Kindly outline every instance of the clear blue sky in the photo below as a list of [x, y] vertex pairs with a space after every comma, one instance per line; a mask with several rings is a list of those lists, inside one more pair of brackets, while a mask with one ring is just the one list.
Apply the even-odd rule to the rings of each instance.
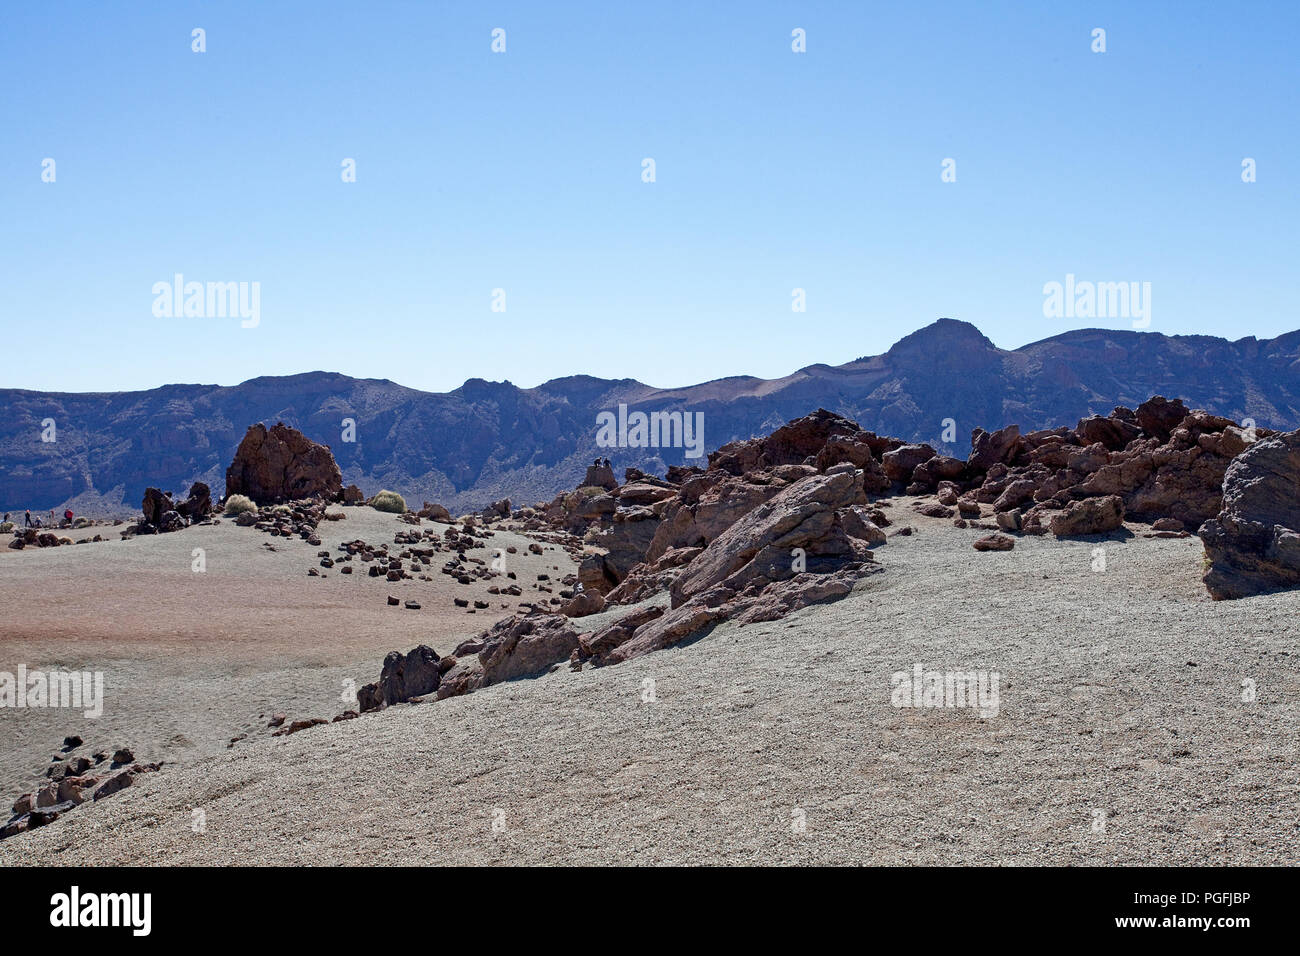
[[[5, 5], [0, 30], [0, 312], [6, 386], [83, 391], [146, 388], [169, 382], [235, 383], [254, 376], [326, 369], [444, 391], [473, 376], [525, 385], [582, 372], [673, 386], [739, 373], [778, 377], [804, 365], [874, 354], [940, 315], [969, 320], [1006, 348], [1081, 326], [1132, 327], [1126, 319], [1086, 322], [1043, 318], [1043, 284], [1074, 272], [1080, 279], [1152, 283], [1152, 331], [1266, 337], [1300, 327], [1296, 299], [1300, 135], [1297, 3], [768, 3], [84, 2]], [[189, 280], [261, 282], [261, 325], [247, 330], [230, 318], [155, 318], [151, 286], [180, 272]], [[1242, 157], [1257, 159], [1258, 182], [1241, 183]], [[807, 54], [790, 52], [793, 28], [807, 30]], [[791, 312], [792, 288], [807, 289], [807, 313]], [[957, 183], [939, 181], [945, 157], [957, 160]], [[357, 183], [340, 181], [343, 158], [357, 160]], [[1107, 53], [1092, 53], [1092, 28], [1106, 29]], [[192, 28], [206, 29], [206, 53], [191, 52]], [[490, 52], [494, 27], [506, 29], [506, 53]], [[490, 311], [492, 289], [505, 288], [507, 312]], [[656, 183], [641, 182], [642, 158], [656, 160]], [[57, 182], [41, 182], [43, 158], [56, 159]]]

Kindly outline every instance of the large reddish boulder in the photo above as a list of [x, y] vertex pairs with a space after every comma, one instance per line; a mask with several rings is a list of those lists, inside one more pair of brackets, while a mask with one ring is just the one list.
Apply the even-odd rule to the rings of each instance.
[[200, 481], [193, 484], [185, 501], [177, 503], [176, 509], [178, 513], [192, 522], [209, 516], [213, 511], [209, 486], [205, 483]]
[[278, 423], [270, 429], [260, 423], [250, 427], [235, 453], [235, 457], [226, 474], [226, 495], [242, 494], [259, 503], [271, 503], [315, 497], [340, 501], [342, 492], [342, 475], [329, 447], [312, 441], [300, 432], [282, 423]]
[[1124, 500], [1116, 494], [1104, 497], [1092, 498], [1072, 502], [1065, 511], [1051, 520], [1050, 531], [1057, 536], [1068, 536], [1101, 534], [1116, 530], [1122, 526], [1124, 517]]
[[1095, 415], [1081, 420], [1076, 427], [1075, 432], [1081, 444], [1088, 445], [1099, 443], [1109, 450], [1114, 451], [1122, 450], [1128, 443], [1141, 435], [1141, 430], [1136, 423], [1117, 417], [1114, 413], [1108, 417]]
[[972, 434], [972, 449], [967, 462], [969, 470], [976, 472], [985, 472], [997, 464], [1006, 463], [1012, 460], [1023, 444], [1020, 435], [1019, 426], [1013, 424], [991, 433], [977, 427]]
[[454, 663], [443, 673], [437, 692], [438, 699], [470, 693], [482, 687], [508, 680], [540, 674], [553, 665], [568, 659], [579, 646], [579, 634], [564, 615], [535, 613], [504, 618], [484, 633], [459, 645], [453, 653]]
[[145, 491], [142, 502], [142, 510], [145, 522], [151, 525], [157, 526], [162, 524], [164, 515], [168, 511], [175, 510], [170, 494], [153, 487], [148, 487]]
[[789, 422], [765, 437], [729, 442], [708, 456], [709, 470], [720, 469], [734, 475], [786, 464], [801, 464], [811, 458], [815, 462], [829, 443], [835, 443], [835, 448], [821, 459], [823, 468], [861, 455], [852, 445], [866, 445], [869, 451], [876, 436], [864, 431], [854, 422], [824, 409], [819, 409], [814, 413]]
[[[841, 511], [866, 502], [861, 473], [845, 463], [826, 473], [811, 475], [791, 485], [737, 520], [695, 557], [671, 586], [671, 599], [674, 607], [719, 584], [738, 592], [755, 584], [788, 578], [803, 570], [827, 572], [847, 562], [872, 560], [867, 540], [851, 536], [850, 529], [856, 529], [862, 524], [856, 511], [841, 516]], [[803, 552], [802, 567], [793, 560], [795, 548]]]
[[935, 448], [927, 444], [906, 444], [887, 452], [882, 455], [881, 463], [884, 473], [891, 481], [906, 482], [911, 480], [914, 469], [936, 456]]
[[974, 549], [981, 552], [990, 551], [1005, 551], [1012, 550], [1015, 545], [1015, 539], [1000, 533], [995, 533], [979, 538], [973, 542]]
[[587, 468], [585, 476], [580, 487], [599, 487], [611, 490], [617, 487], [617, 481], [608, 459], [596, 459], [595, 463]]
[[1239, 598], [1259, 593], [1300, 587], [1300, 431], [1294, 431], [1259, 440], [1232, 461], [1223, 478], [1223, 511], [1202, 525], [1200, 532], [1210, 564], [1202, 580], [1215, 600]]
[[379, 681], [363, 686], [357, 693], [359, 707], [362, 712], [380, 709], [386, 706], [408, 701], [413, 697], [434, 693], [439, 688], [441, 668], [439, 655], [426, 645], [419, 645], [405, 655], [395, 651], [388, 654], [384, 661]]
[[603, 563], [606, 576], [617, 582], [621, 582], [632, 568], [646, 560], [647, 552], [660, 525], [659, 518], [652, 510], [641, 507], [616, 510], [611, 516], [611, 523], [598, 531], [592, 531], [587, 537], [588, 542], [604, 551]]
[[1167, 440], [1172, 432], [1190, 412], [1182, 401], [1177, 399], [1169, 400], [1162, 396], [1156, 395], [1143, 403], [1136, 409], [1136, 422], [1143, 432], [1162, 441]]

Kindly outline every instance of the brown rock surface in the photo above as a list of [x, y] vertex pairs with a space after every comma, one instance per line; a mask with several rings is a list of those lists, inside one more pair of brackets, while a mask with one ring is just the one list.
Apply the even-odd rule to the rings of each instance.
[[453, 523], [452, 517], [446, 508], [440, 504], [425, 501], [422, 507], [417, 514], [418, 517], [448, 524]]
[[1199, 531], [1210, 565], [1203, 578], [1210, 595], [1217, 600], [1239, 598], [1255, 594], [1300, 587], [1300, 431], [1293, 431], [1258, 441], [1229, 464], [1223, 483], [1223, 507], [1218, 516], [1205, 522]]
[[[861, 430], [857, 424], [825, 409], [819, 409], [807, 416], [791, 421], [764, 437], [727, 443], [707, 457], [709, 470], [721, 470], [737, 476], [758, 470], [785, 464], [801, 464], [810, 458], [816, 460], [830, 442], [846, 442], [842, 453], [849, 457], [862, 454], [851, 446], [858, 444], [869, 444], [875, 436]], [[828, 461], [826, 467], [839, 461]], [[836, 453], [832, 452], [827, 457], [834, 458]]]
[[209, 516], [213, 511], [209, 486], [205, 483], [200, 481], [193, 484], [190, 489], [186, 500], [177, 504], [176, 509], [182, 516], [193, 522]]
[[911, 480], [914, 470], [919, 466], [936, 457], [935, 451], [929, 444], [906, 444], [884, 453], [881, 458], [882, 469], [887, 477], [893, 482], [907, 482]]
[[582, 590], [561, 607], [561, 611], [565, 616], [573, 618], [587, 616], [601, 612], [605, 609], [605, 599], [599, 593]]
[[438, 699], [466, 694], [485, 686], [516, 678], [540, 674], [552, 666], [568, 659], [579, 644], [579, 632], [569, 625], [568, 618], [558, 614], [533, 613], [505, 618], [484, 633], [459, 645], [454, 653], [455, 664], [443, 674], [437, 693]]
[[259, 423], [250, 427], [240, 444], [226, 474], [226, 495], [243, 494], [260, 504], [316, 497], [339, 501], [342, 491], [342, 476], [329, 448], [312, 441], [300, 432], [279, 422], [270, 429]]
[[598, 460], [592, 465], [587, 467], [585, 476], [580, 487], [597, 487], [612, 490], [617, 487], [617, 481], [612, 468], [607, 460]]
[[364, 712], [378, 709], [436, 691], [439, 687], [440, 667], [438, 654], [426, 645], [419, 645], [404, 655], [394, 650], [385, 657], [379, 681], [362, 686], [357, 694], [359, 709]]
[[974, 471], [986, 471], [996, 464], [1010, 461], [1022, 444], [1018, 425], [1010, 425], [991, 433], [977, 427], [972, 434], [972, 450], [967, 462], [969, 468]]
[[1053, 534], [1060, 536], [1103, 534], [1117, 529], [1122, 526], [1124, 515], [1123, 499], [1116, 494], [1100, 498], [1091, 498], [1071, 503], [1066, 510], [1051, 520], [1050, 529]]
[[1142, 403], [1136, 410], [1136, 423], [1148, 435], [1165, 441], [1170, 434], [1188, 414], [1188, 410], [1181, 400], [1175, 399], [1171, 401], [1162, 396], [1157, 395]]
[[834, 471], [804, 478], [744, 515], [714, 540], [686, 568], [670, 588], [674, 608], [703, 591], [723, 583], [738, 591], [760, 579], [773, 580], [797, 574], [792, 561], [792, 549], [803, 549], [809, 570], [816, 562], [838, 564], [845, 560], [872, 560], [865, 540], [850, 538], [835, 514], [837, 509], [865, 503], [861, 472], [842, 465]]

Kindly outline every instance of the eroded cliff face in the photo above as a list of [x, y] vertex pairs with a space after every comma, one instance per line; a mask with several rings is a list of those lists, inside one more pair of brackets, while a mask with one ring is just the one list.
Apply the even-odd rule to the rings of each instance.
[[[677, 448], [599, 448], [596, 443], [596, 415], [625, 403], [632, 410], [701, 412], [706, 449], [765, 433], [820, 406], [838, 412], [869, 430], [964, 457], [973, 428], [995, 429], [1014, 422], [1027, 431], [1066, 424], [1122, 406], [1135, 407], [1155, 393], [1180, 397], [1187, 406], [1281, 430], [1300, 426], [1300, 331], [1266, 341], [1099, 330], [1069, 332], [1013, 351], [1001, 350], [968, 323], [941, 320], [903, 339], [886, 353], [837, 366], [815, 365], [774, 382], [740, 376], [668, 391], [633, 382], [574, 375], [530, 389], [475, 379], [449, 394], [425, 393], [387, 382], [320, 372], [254, 379], [236, 386], [172, 385], [143, 392], [79, 394], [0, 390], [0, 507], [46, 509], [73, 500], [100, 507], [115, 502], [132, 512], [147, 485], [182, 494], [194, 481], [205, 481], [217, 496], [224, 491], [225, 470], [250, 424], [282, 421], [332, 449], [345, 484], [395, 489], [413, 500], [437, 499], [454, 510], [471, 510], [503, 497], [535, 502], [576, 486], [596, 456], [610, 457], [616, 472], [630, 466], [661, 475], [668, 466], [697, 464]], [[56, 422], [57, 441], [41, 441], [44, 420]], [[355, 441], [344, 441], [344, 418], [355, 421]]]

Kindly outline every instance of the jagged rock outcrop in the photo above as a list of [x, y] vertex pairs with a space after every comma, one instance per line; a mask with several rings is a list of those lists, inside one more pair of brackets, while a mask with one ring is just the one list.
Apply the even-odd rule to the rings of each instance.
[[617, 487], [618, 483], [611, 465], [608, 459], [597, 459], [595, 463], [587, 468], [586, 474], [580, 487], [598, 487], [611, 490]]
[[[1274, 434], [1265, 428], [1248, 431], [1230, 420], [1201, 410], [1189, 411], [1181, 401], [1155, 396], [1133, 410], [1119, 406], [1108, 417], [1088, 416], [1072, 428], [1064, 426], [1022, 434], [1014, 424], [992, 433], [976, 428], [964, 474], [953, 474], [943, 490], [932, 480], [931, 463], [914, 471], [907, 491], [920, 494], [928, 485], [954, 501], [965, 516], [978, 516], [978, 503], [990, 504], [995, 514], [1019, 511], [1015, 529], [1030, 533], [1092, 534], [1115, 529], [1126, 518], [1147, 523], [1167, 518], [1195, 528], [1218, 512], [1222, 499], [1222, 480], [1229, 463], [1254, 437]], [[1115, 497], [1119, 502], [1118, 517], [1113, 507], [1077, 503]]]
[[893, 450], [904, 443], [896, 439], [882, 438], [860, 428], [857, 423], [825, 409], [820, 409], [808, 415], [789, 422], [766, 436], [727, 443], [708, 456], [708, 471], [720, 470], [738, 476], [782, 465], [808, 464], [823, 470], [833, 464], [850, 461], [859, 467], [868, 460], [878, 462], [882, 453]]
[[872, 561], [869, 541], [851, 536], [846, 528], [860, 529], [863, 520], [855, 512], [847, 521], [839, 512], [866, 503], [861, 471], [842, 463], [825, 474], [808, 475], [745, 514], [713, 540], [678, 576], [669, 590], [674, 609], [709, 588], [721, 586], [740, 593], [755, 583], [786, 579], [804, 570], [825, 572], [837, 569], [846, 562]]
[[212, 514], [214, 509], [212, 505], [210, 487], [205, 483], [200, 481], [193, 484], [190, 489], [186, 500], [175, 505], [177, 512], [189, 522], [194, 523]]
[[243, 494], [260, 504], [319, 497], [329, 501], [342, 500], [342, 475], [329, 447], [312, 441], [299, 431], [280, 422], [268, 430], [262, 423], [251, 426], [240, 443], [226, 474], [226, 495]]
[[[638, 471], [624, 487], [583, 489], [558, 498], [545, 512], [551, 524], [583, 536], [594, 553], [586, 559], [580, 576], [584, 587], [614, 600], [634, 600], [688, 575], [654, 566], [662, 555], [682, 548], [705, 548], [746, 515], [802, 479], [848, 464], [859, 470], [864, 495], [903, 491], [915, 495], [935, 494], [940, 501], [924, 512], [944, 516], [957, 506], [964, 516], [979, 517], [981, 504], [991, 505], [995, 515], [1014, 513], [998, 526], [1021, 533], [1096, 534], [1117, 528], [1125, 517], [1148, 522], [1166, 518], [1195, 526], [1218, 511], [1222, 472], [1249, 441], [1244, 429], [1229, 421], [1157, 395], [1134, 410], [1119, 406], [1108, 417], [1088, 416], [1073, 428], [1062, 426], [1023, 433], [1015, 424], [990, 432], [976, 428], [967, 460], [936, 453], [934, 446], [875, 435], [824, 409], [786, 424], [766, 437], [731, 443], [711, 455], [707, 471], [678, 475], [681, 484], [650, 480]], [[1119, 503], [1075, 505], [1079, 502], [1115, 497]]]
[[479, 636], [462, 643], [453, 652], [451, 665], [442, 676], [437, 695], [439, 700], [472, 692], [482, 687], [512, 679], [536, 675], [567, 659], [578, 646], [579, 633], [562, 614], [531, 613], [505, 618]]
[[[771, 621], [813, 603], [843, 598], [863, 579], [883, 570], [870, 549], [886, 542], [884, 511], [869, 504], [874, 496], [903, 492], [915, 496], [918, 514], [950, 519], [958, 508], [957, 526], [999, 531], [973, 541], [976, 551], [1011, 551], [1019, 534], [1095, 535], [1119, 530], [1126, 519], [1154, 522], [1154, 535], [1177, 535], [1221, 501], [1223, 472], [1257, 435], [1271, 435], [1156, 395], [1133, 410], [1118, 405], [1108, 417], [1089, 415], [1076, 425], [1022, 432], [1015, 424], [991, 432], [975, 428], [968, 459], [938, 453], [933, 446], [878, 436], [824, 409], [784, 425], [767, 437], [729, 443], [709, 458], [708, 468], [671, 469], [663, 480], [629, 468], [623, 486], [588, 484], [547, 504], [513, 513], [511, 519], [572, 541], [579, 534], [587, 549], [562, 614], [534, 611], [502, 620], [440, 663], [439, 699], [510, 679], [540, 674], [567, 661], [571, 668], [611, 665], [707, 634], [717, 623]], [[670, 606], [643, 606], [591, 630], [581, 630], [582, 617], [641, 601], [667, 593]], [[1288, 526], [1258, 548], [1267, 559], [1286, 564], [1300, 539]], [[996, 525], [970, 520], [985, 517], [984, 506], [990, 506]]]
[[440, 684], [441, 666], [439, 655], [426, 645], [420, 645], [404, 655], [399, 652], [391, 652], [385, 657], [379, 681], [365, 685], [358, 690], [357, 696], [359, 708], [363, 713], [437, 692]]
[[166, 512], [174, 510], [174, 506], [169, 493], [164, 493], [159, 488], [149, 487], [144, 493], [142, 504], [143, 520], [150, 525], [160, 525]]
[[822, 473], [804, 475], [734, 523], [705, 548], [676, 548], [650, 567], [651, 573], [683, 568], [670, 586], [672, 608], [666, 612], [659, 607], [642, 608], [594, 631], [581, 632], [564, 614], [531, 613], [507, 618], [455, 650], [449, 668], [444, 660], [437, 698], [461, 695], [504, 680], [537, 675], [569, 659], [576, 668], [587, 661], [597, 665], [614, 664], [700, 635], [722, 620], [736, 619], [741, 625], [775, 619], [813, 603], [837, 599], [849, 594], [857, 580], [876, 571], [870, 548], [883, 540], [883, 534], [860, 506], [865, 500], [862, 470], [843, 462]]
[[191, 489], [189, 499], [179, 503], [174, 502], [171, 494], [152, 487], [146, 489], [142, 501], [143, 520], [136, 524], [128, 526], [122, 533], [124, 538], [139, 534], [152, 534], [172, 532], [186, 527], [192, 523], [206, 518], [213, 512], [207, 484], [198, 481]]
[[[609, 596], [636, 572], [635, 584], [620, 591], [620, 600], [631, 600], [674, 577], [663, 569], [649, 570], [666, 552], [705, 548], [744, 515], [798, 481], [842, 467], [858, 471], [858, 484], [864, 494], [882, 493], [892, 485], [879, 459], [901, 447], [903, 442], [864, 431], [853, 422], [823, 409], [778, 428], [769, 436], [730, 443], [710, 456], [708, 469], [669, 469], [669, 479], [657, 479], [630, 468], [626, 484], [607, 489], [588, 486], [561, 495], [540, 510], [544, 521], [552, 527], [583, 537], [591, 552], [583, 561], [579, 576], [585, 590]], [[917, 446], [909, 452], [917, 463], [932, 466], [937, 475], [953, 473], [929, 446]]]
[[1266, 592], [1300, 587], [1300, 431], [1293, 431], [1258, 441], [1230, 463], [1223, 480], [1223, 508], [1216, 517], [1205, 522], [1199, 532], [1210, 564], [1203, 579], [1209, 593], [1215, 600], [1240, 598]]
[[[458, 648], [439, 665], [438, 699], [471, 692], [497, 682], [539, 674], [567, 660], [573, 666], [612, 664], [698, 636], [720, 621], [734, 619], [741, 625], [777, 618], [810, 604], [845, 597], [858, 580], [878, 570], [870, 549], [886, 540], [866, 505], [868, 484], [880, 471], [874, 456], [857, 467], [870, 443], [853, 424], [822, 411], [792, 424], [775, 443], [756, 442], [731, 449], [704, 472], [678, 472], [681, 484], [630, 473], [626, 485], [609, 489], [585, 488], [561, 497], [545, 510], [554, 524], [567, 529], [589, 516], [588, 541], [601, 550], [585, 557], [576, 579], [581, 588], [557, 614], [535, 611], [506, 618]], [[672, 609], [640, 608], [594, 631], [584, 631], [572, 621], [608, 608], [611, 601], [637, 601], [668, 590]], [[734, 476], [722, 464], [764, 462], [759, 470]], [[602, 497], [613, 503], [613, 511], [589, 509], [586, 504]], [[882, 454], [897, 445], [881, 442]], [[918, 461], [934, 458], [930, 448]]]
[[1122, 527], [1124, 516], [1123, 500], [1116, 494], [1103, 497], [1085, 499], [1070, 503], [1065, 510], [1050, 521], [1050, 531], [1059, 536], [1075, 536], [1104, 534]]

